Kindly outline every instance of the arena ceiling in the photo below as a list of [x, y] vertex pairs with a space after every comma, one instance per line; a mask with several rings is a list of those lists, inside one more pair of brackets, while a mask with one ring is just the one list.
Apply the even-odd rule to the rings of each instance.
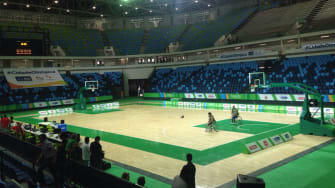
[[118, 17], [158, 15], [180, 13], [197, 10], [201, 10], [216, 7], [224, 4], [228, 2], [234, 2], [231, 0], [0, 0], [1, 4], [0, 9], [9, 9], [29, 11], [50, 13], [55, 14], [66, 14], [84, 17]]

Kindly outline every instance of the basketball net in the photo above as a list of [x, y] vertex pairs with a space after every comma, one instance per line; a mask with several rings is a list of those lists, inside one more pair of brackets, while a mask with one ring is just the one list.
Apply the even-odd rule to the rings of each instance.
[[250, 90], [251, 92], [255, 92], [256, 87], [255, 84], [251, 84], [250, 86]]
[[94, 92], [95, 90], [94, 86], [91, 86], [91, 91]]

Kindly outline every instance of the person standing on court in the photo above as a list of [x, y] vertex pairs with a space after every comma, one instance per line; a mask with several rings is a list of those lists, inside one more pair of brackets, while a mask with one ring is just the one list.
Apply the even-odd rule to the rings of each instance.
[[96, 168], [101, 169], [102, 167], [103, 158], [104, 154], [103, 155], [102, 147], [100, 143], [100, 138], [98, 135], [96, 138], [95, 136], [95, 141], [91, 143], [90, 148], [91, 155], [90, 158], [90, 165], [94, 168]]
[[232, 123], [236, 123], [236, 118], [237, 118], [239, 114], [238, 113], [238, 109], [234, 106], [236, 105], [233, 105], [231, 113], [232, 117]]
[[186, 156], [187, 162], [187, 164], [183, 166], [183, 167], [180, 174], [180, 178], [182, 178], [186, 183], [188, 187], [189, 188], [195, 188], [195, 180], [196, 168], [194, 164], [192, 162], [192, 154], [188, 153]]

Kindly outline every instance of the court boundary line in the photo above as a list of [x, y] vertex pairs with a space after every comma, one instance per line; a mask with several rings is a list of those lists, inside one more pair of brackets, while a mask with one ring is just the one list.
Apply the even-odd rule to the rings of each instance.
[[[263, 168], [257, 170], [246, 175], [257, 177], [270, 171], [285, 165], [293, 161], [303, 157], [309, 154], [319, 150], [326, 146], [331, 145], [329, 144], [335, 143], [335, 138], [332, 139], [320, 144], [301, 152], [294, 155], [290, 157], [277, 162]], [[231, 188], [234, 186], [236, 186], [236, 181], [237, 179], [236, 178], [226, 183], [216, 187], [217, 188]]]

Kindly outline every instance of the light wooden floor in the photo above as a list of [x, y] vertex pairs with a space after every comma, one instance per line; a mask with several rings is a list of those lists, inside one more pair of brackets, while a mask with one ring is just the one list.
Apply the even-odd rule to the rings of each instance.
[[[201, 128], [192, 127], [207, 122], [207, 113], [211, 111], [217, 120], [230, 119], [230, 114], [228, 111], [216, 110], [204, 110], [169, 108], [155, 106], [133, 105], [119, 107], [123, 111], [99, 114], [87, 114], [73, 113], [68, 115], [49, 117], [49, 120], [54, 120], [59, 121], [63, 119], [69, 124], [140, 138], [200, 150], [220, 145], [250, 136], [249, 134], [221, 131], [214, 134], [207, 133]], [[238, 173], [247, 174], [294, 155], [329, 140], [331, 138], [314, 136], [296, 135], [294, 140], [251, 155], [240, 154], [205, 166], [197, 165], [197, 172], [196, 179], [197, 187], [215, 187], [221, 185], [234, 179]], [[185, 162], [171, 158], [111, 143], [101, 142], [107, 158], [160, 175], [171, 179], [178, 174]], [[287, 123], [291, 124], [298, 123], [300, 117], [292, 115], [250, 112], [241, 112], [242, 119], [279, 123]], [[179, 118], [184, 113], [185, 119]]]

